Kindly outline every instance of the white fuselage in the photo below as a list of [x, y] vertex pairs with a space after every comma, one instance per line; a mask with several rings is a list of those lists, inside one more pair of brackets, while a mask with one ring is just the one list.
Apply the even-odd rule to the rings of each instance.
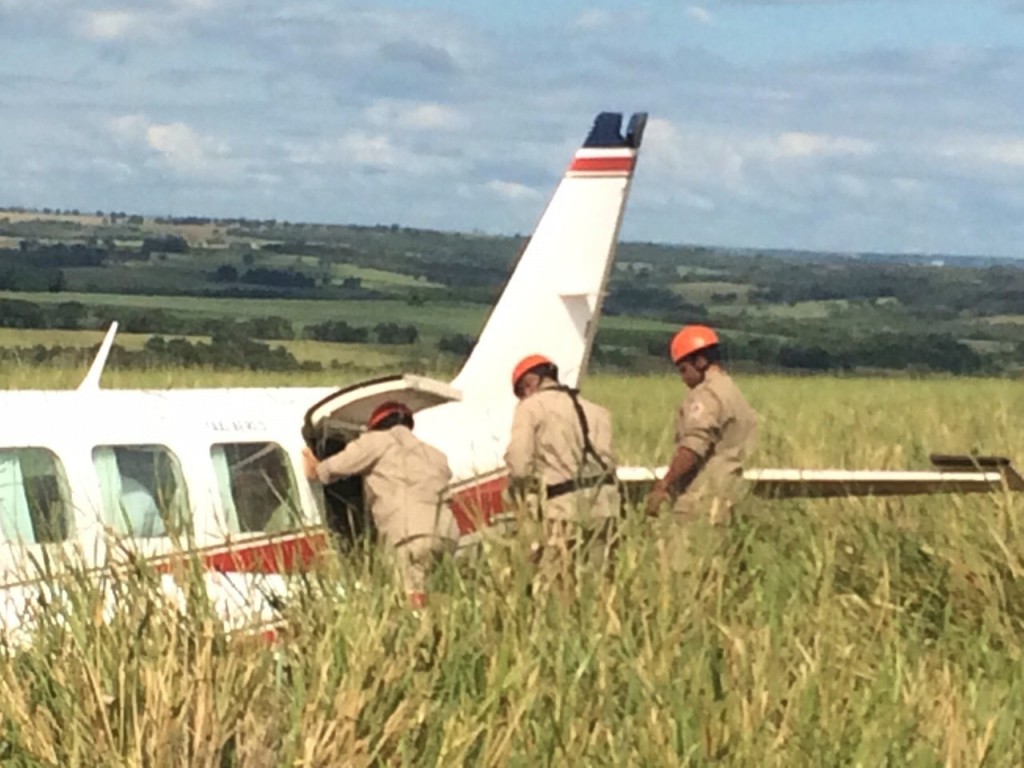
[[[6, 416], [0, 444], [0, 469], [6, 456], [44, 453], [52, 459], [69, 515], [63, 540], [34, 541], [30, 522], [23, 525], [22, 537], [0, 540], [0, 578], [3, 586], [2, 621], [7, 628], [20, 626], [23, 607], [39, 590], [44, 579], [36, 565], [43, 560], [65, 559], [87, 569], [103, 568], [129, 552], [145, 556], [160, 570], [185, 553], [200, 556], [207, 570], [207, 589], [229, 626], [259, 625], [273, 619], [262, 593], [283, 589], [283, 572], [310, 565], [327, 542], [322, 488], [303, 477], [301, 420], [309, 407], [335, 391], [328, 388], [272, 388], [154, 391], [25, 391], [0, 393], [0, 404]], [[454, 505], [462, 501], [461, 532], [471, 538], [478, 520], [470, 512], [480, 480], [491, 485], [489, 507], [493, 510], [504, 487], [502, 457], [514, 403], [511, 396], [497, 400], [466, 400], [428, 407], [417, 414], [416, 434], [448, 455], [453, 474]], [[124, 530], [111, 504], [104, 450], [157, 450], [176, 465], [176, 490], [185, 500], [184, 524], [173, 532]], [[226, 490], [232, 486], [218, 468], [217, 453], [227, 446], [274, 446], [287, 467], [296, 515], [286, 526], [271, 530], [240, 530], [235, 519], [247, 512]], [[14, 516], [13, 486], [0, 473], [0, 515]], [[178, 587], [168, 577], [165, 589], [180, 599]], [[133, 500], [125, 491], [122, 477], [122, 503]]]

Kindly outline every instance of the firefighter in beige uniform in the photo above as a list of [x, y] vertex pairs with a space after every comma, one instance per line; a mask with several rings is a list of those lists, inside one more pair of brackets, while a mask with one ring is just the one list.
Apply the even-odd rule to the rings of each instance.
[[368, 430], [337, 453], [320, 462], [307, 449], [306, 456], [306, 476], [326, 484], [346, 475], [363, 475], [366, 496], [376, 528], [386, 544], [393, 548], [405, 589], [413, 605], [420, 608], [425, 602], [425, 580], [432, 566], [446, 553], [454, 553], [459, 535], [458, 528], [446, 498], [446, 490], [452, 475], [446, 457], [442, 452], [418, 439], [411, 431], [414, 425], [411, 409], [399, 402], [387, 402], [375, 408], [368, 421]]
[[578, 396], [577, 391], [559, 384], [557, 367], [545, 356], [532, 355], [525, 358], [515, 367], [512, 378], [513, 390], [520, 401], [515, 409], [510, 439], [505, 458], [513, 487], [536, 481], [547, 546], [564, 551], [572, 547], [580, 534], [603, 541], [609, 533], [610, 521], [619, 515], [619, 494], [615, 484], [615, 461], [613, 456], [611, 419], [607, 410]]
[[751, 450], [756, 436], [757, 416], [731, 378], [721, 367], [718, 336], [711, 328], [695, 325], [684, 327], [671, 342], [671, 356], [689, 390], [676, 416], [675, 429], [676, 449], [667, 473], [655, 486], [647, 500], [648, 511], [654, 514], [662, 503], [674, 495], [673, 511], [681, 522], [705, 519], [714, 524], [729, 523], [734, 502], [741, 489], [743, 465]]

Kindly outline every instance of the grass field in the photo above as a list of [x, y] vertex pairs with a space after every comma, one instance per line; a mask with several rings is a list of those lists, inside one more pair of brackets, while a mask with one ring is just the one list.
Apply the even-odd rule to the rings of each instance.
[[[437, 290], [445, 289], [442, 284], [396, 272], [359, 266], [346, 263], [334, 263], [329, 265], [332, 277], [337, 283], [346, 278], [359, 278], [364, 288], [384, 290], [395, 288], [411, 288]], [[298, 256], [287, 254], [259, 253], [254, 262], [257, 266], [284, 269], [292, 268], [297, 262], [308, 268], [317, 268], [321, 262], [316, 256]]]
[[672, 286], [672, 290], [691, 303], [703, 305], [714, 303], [714, 297], [718, 295], [733, 294], [740, 303], [744, 303], [753, 287], [749, 284], [720, 281], [709, 281], [707, 282], [695, 282], [679, 283]]
[[[244, 319], [280, 316], [298, 325], [316, 324], [329, 320], [343, 320], [358, 326], [373, 326], [379, 323], [413, 324], [418, 328], [421, 342], [433, 346], [441, 336], [452, 334], [478, 335], [492, 307], [474, 303], [451, 301], [427, 301], [425, 305], [416, 306], [402, 300], [344, 301], [297, 299], [218, 298], [191, 296], [155, 296], [143, 295], [64, 292], [60, 293], [0, 291], [0, 299], [23, 300], [45, 305], [73, 302], [109, 308], [110, 321], [117, 320], [118, 308], [169, 310], [195, 317], [208, 317]], [[601, 319], [602, 330], [650, 331], [664, 333], [667, 340], [676, 329], [672, 324], [643, 318], [608, 316]]]
[[[560, 586], [533, 585], [521, 542], [495, 543], [473, 562], [439, 574], [431, 604], [421, 616], [408, 612], [375, 558], [340, 557], [295, 590], [287, 608], [290, 633], [273, 648], [225, 638], [196, 600], [184, 622], [158, 606], [145, 568], [121, 582], [122, 608], [110, 622], [96, 621], [99, 595], [87, 587], [27, 652], [0, 651], [0, 756], [14, 765], [144, 765], [178, 761], [195, 765], [472, 765], [1013, 766], [1024, 759], [1024, 501], [997, 493], [992, 496], [783, 502], [749, 501], [732, 528], [681, 535], [665, 521], [628, 516], [612, 579], [581, 568]], [[1024, 428], [1024, 389], [1011, 380], [912, 380], [744, 377], [739, 382], [762, 416], [756, 466], [924, 468], [929, 451], [1006, 453], [1022, 464], [1019, 436]], [[658, 377], [593, 377], [583, 390], [613, 411], [621, 462], [662, 463], [669, 453], [672, 411], [684, 393], [680, 381], [670, 374]], [[280, 384], [277, 377], [165, 371], [161, 386]], [[42, 384], [53, 372], [3, 372], [3, 386]], [[153, 385], [153, 379], [112, 373], [108, 386]], [[321, 383], [319, 376], [288, 376], [289, 384]]]
[[77, 301], [89, 306], [108, 307], [109, 320], [117, 320], [119, 308], [146, 309], [162, 309], [195, 317], [245, 319], [280, 316], [299, 326], [319, 323], [329, 320], [343, 320], [357, 326], [371, 327], [381, 323], [414, 324], [419, 331], [421, 343], [433, 346], [443, 335], [458, 334], [476, 335], [482, 326], [489, 309], [479, 304], [451, 302], [429, 302], [424, 306], [414, 306], [400, 300], [348, 301], [328, 301], [303, 299], [209, 298], [190, 296], [160, 296], [65, 292], [60, 294], [0, 292], [0, 298], [19, 299], [45, 304]]
[[[300, 361], [316, 361], [326, 367], [347, 368], [363, 372], [399, 369], [415, 364], [421, 366], [423, 348], [400, 345], [381, 345], [320, 342], [300, 339], [268, 342], [270, 346], [283, 346]], [[103, 332], [91, 331], [16, 329], [0, 328], [0, 347], [62, 346], [85, 349], [96, 347], [103, 340]], [[125, 349], [134, 351], [142, 349], [151, 334], [118, 333], [114, 342]], [[208, 342], [210, 337], [169, 335], [175, 338], [184, 338], [192, 342]], [[65, 371], [49, 369], [51, 375], [64, 377]], [[108, 375], [116, 376], [118, 372], [112, 371]], [[162, 376], [164, 372], [156, 371], [156, 375]], [[30, 378], [37, 374], [29, 372]]]

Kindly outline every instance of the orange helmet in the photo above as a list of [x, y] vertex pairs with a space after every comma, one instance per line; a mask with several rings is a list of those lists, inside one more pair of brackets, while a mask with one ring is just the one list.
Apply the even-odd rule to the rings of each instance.
[[672, 339], [670, 347], [670, 355], [673, 363], [678, 364], [680, 360], [694, 353], [712, 346], [719, 344], [719, 339], [715, 331], [708, 327], [701, 325], [690, 325], [682, 328]]
[[385, 419], [390, 416], [397, 413], [401, 413], [412, 416], [412, 412], [410, 408], [401, 402], [393, 401], [388, 401], [381, 404], [374, 409], [369, 418], [367, 424], [367, 429], [373, 429]]
[[552, 361], [544, 355], [536, 354], [525, 356], [515, 367], [512, 374], [512, 385], [514, 390], [520, 379], [528, 372], [532, 369], [540, 365], [553, 365]]

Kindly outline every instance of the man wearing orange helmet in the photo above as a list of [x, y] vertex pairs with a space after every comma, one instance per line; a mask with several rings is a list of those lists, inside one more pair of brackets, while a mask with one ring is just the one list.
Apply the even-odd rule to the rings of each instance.
[[579, 391], [559, 384], [557, 366], [543, 355], [529, 355], [516, 365], [512, 375], [512, 388], [519, 401], [515, 409], [509, 444], [505, 457], [513, 487], [532, 482], [539, 484], [538, 493], [546, 550], [551, 554], [564, 554], [582, 538], [604, 551], [610, 531], [610, 522], [619, 515], [619, 495], [615, 483], [615, 461], [612, 449], [611, 417], [607, 410], [579, 396]]
[[401, 402], [387, 401], [375, 408], [368, 420], [366, 431], [339, 452], [319, 462], [307, 447], [304, 455], [307, 478], [328, 484], [343, 476], [363, 475], [366, 498], [378, 533], [394, 551], [398, 568], [411, 603], [417, 608], [425, 604], [425, 582], [430, 569], [445, 553], [454, 553], [459, 535], [458, 528], [446, 498], [446, 490], [452, 475], [446, 457], [442, 452], [418, 439], [412, 432], [414, 422], [411, 410]]
[[757, 420], [756, 414], [720, 363], [719, 337], [711, 328], [691, 324], [681, 329], [672, 340], [670, 348], [671, 357], [689, 391], [676, 415], [675, 428], [676, 449], [665, 477], [658, 481], [647, 499], [648, 512], [654, 514], [663, 502], [674, 496], [673, 511], [684, 521], [700, 519], [706, 514], [711, 523], [723, 524], [729, 521], [735, 496], [742, 477], [742, 466], [755, 440]]

